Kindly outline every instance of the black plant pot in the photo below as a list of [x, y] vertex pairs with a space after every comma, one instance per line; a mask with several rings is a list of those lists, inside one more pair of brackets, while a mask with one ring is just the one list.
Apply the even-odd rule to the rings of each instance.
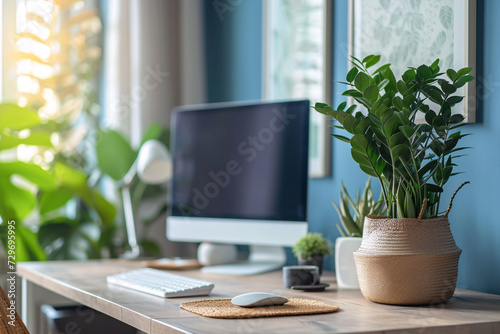
[[298, 261], [299, 265], [311, 265], [318, 266], [320, 275], [322, 274], [323, 266], [323, 260], [324, 256], [323, 255], [315, 254], [316, 255], [312, 255], [309, 259], [304, 259], [300, 257], [299, 256]]

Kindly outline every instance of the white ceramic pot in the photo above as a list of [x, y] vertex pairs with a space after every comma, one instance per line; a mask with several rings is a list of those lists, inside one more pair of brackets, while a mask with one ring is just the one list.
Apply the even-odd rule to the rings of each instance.
[[361, 246], [362, 238], [356, 237], [340, 237], [336, 239], [335, 248], [335, 270], [338, 288], [347, 289], [359, 289], [358, 277], [353, 254]]

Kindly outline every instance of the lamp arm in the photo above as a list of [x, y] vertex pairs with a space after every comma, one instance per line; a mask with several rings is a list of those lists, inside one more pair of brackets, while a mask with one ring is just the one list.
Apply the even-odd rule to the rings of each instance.
[[137, 159], [136, 159], [131, 166], [128, 171], [125, 175], [121, 180], [122, 186], [125, 187], [129, 187], [131, 183], [132, 183], [137, 172]]
[[123, 201], [123, 205], [128, 243], [131, 248], [130, 252], [127, 253], [125, 257], [130, 258], [137, 258], [140, 254], [140, 249], [138, 245], [135, 226], [134, 220], [134, 216], [131, 198], [129, 184], [121, 188], [121, 193]]

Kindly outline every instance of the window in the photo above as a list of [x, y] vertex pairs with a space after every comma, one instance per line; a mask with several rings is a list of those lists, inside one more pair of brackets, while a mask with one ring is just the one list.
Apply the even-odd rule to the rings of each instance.
[[[263, 97], [269, 99], [295, 99], [308, 98], [313, 106], [317, 102], [331, 103], [331, 40], [331, 13], [330, 2], [325, 0], [298, 0], [294, 1], [278, 0], [266, 0], [264, 4], [264, 18], [263, 41], [264, 45], [263, 88]], [[329, 120], [324, 116], [319, 114], [312, 110], [310, 121], [310, 145], [309, 172], [311, 177], [326, 177], [330, 172], [330, 155]]]

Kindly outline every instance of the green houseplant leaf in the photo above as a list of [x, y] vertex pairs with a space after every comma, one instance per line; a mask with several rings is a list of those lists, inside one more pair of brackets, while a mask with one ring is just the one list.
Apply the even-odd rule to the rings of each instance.
[[[356, 112], [351, 106], [348, 113], [344, 111], [347, 106], [344, 101], [335, 109], [323, 103], [315, 104], [314, 109], [337, 120], [350, 136], [333, 134], [333, 137], [349, 143], [351, 147], [351, 156], [363, 172], [378, 179], [381, 186], [388, 216], [394, 218], [416, 218], [423, 207], [422, 216], [428, 218], [440, 215], [439, 205], [443, 187], [454, 174], [453, 169], [456, 165], [453, 161], [460, 156], [453, 153], [466, 148], [456, 146], [462, 134], [455, 134], [454, 129], [462, 125], [463, 115], [453, 115], [452, 107], [463, 100], [463, 96], [453, 95], [457, 89], [474, 79], [470, 74], [470, 67], [457, 70], [449, 69], [445, 71], [448, 81], [440, 71], [438, 59], [429, 66], [424, 64], [417, 67], [409, 67], [404, 73], [401, 80], [396, 80], [389, 64], [382, 65], [372, 74], [368, 69], [380, 60], [377, 55], [369, 55], [362, 60], [352, 57], [355, 70], [350, 70], [347, 79], [355, 83], [342, 95], [351, 97], [368, 109], [367, 113]], [[340, 206], [336, 208], [345, 221], [344, 228], [348, 230], [346, 234], [359, 234], [358, 230], [353, 227], [342, 200]], [[426, 124], [419, 124], [416, 117], [423, 114]]]
[[41, 124], [41, 121], [37, 113], [29, 108], [21, 107], [16, 104], [6, 103], [2, 103], [0, 106], [0, 132], [7, 128], [13, 130], [19, 130], [28, 129]]
[[371, 186], [371, 178], [368, 178], [361, 196], [359, 190], [357, 195], [353, 200], [342, 182], [339, 204], [340, 204], [340, 209], [336, 203], [332, 202], [333, 205], [338, 214], [341, 225], [337, 224], [337, 228], [342, 236], [347, 237], [361, 237], [363, 232], [364, 218], [368, 215], [375, 215], [379, 216], [385, 214], [386, 209], [383, 205], [383, 199], [381, 195], [378, 201], [374, 201], [373, 192]]
[[98, 164], [102, 172], [108, 175], [117, 181], [121, 180], [126, 174], [132, 165], [137, 155], [126, 140], [125, 140], [121, 134], [113, 130], [100, 131], [98, 137], [99, 139], [96, 145], [96, 149]]

